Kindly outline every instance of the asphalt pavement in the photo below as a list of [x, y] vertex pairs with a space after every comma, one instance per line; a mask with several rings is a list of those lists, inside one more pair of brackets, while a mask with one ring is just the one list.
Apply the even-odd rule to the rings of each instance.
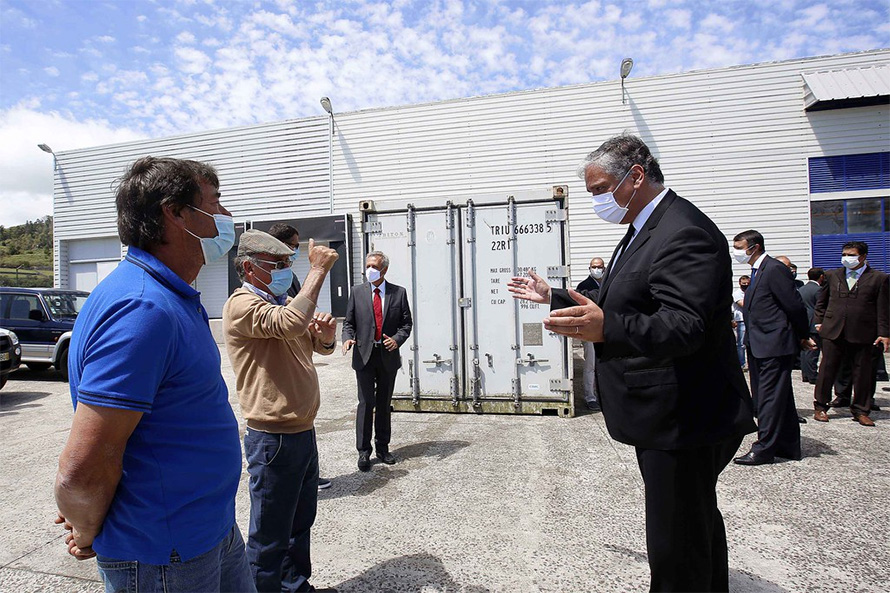
[[[354, 444], [355, 378], [348, 359], [337, 353], [315, 358], [323, 395], [317, 425], [322, 475], [333, 480], [333, 487], [320, 493], [318, 518], [312, 533], [313, 583], [347, 592], [619, 592], [648, 590], [642, 486], [633, 449], [609, 439], [601, 414], [580, 409], [577, 417], [395, 413], [392, 449], [399, 462], [391, 467], [376, 463], [368, 474], [357, 471]], [[865, 428], [850, 420], [849, 410], [832, 411], [828, 425], [812, 421], [812, 387], [801, 382], [799, 370], [793, 373], [798, 409], [810, 421], [801, 427], [804, 459], [756, 467], [728, 466], [717, 489], [728, 532], [732, 592], [890, 592], [890, 553], [887, 504], [890, 499], [890, 412], [874, 412], [875, 428]], [[68, 436], [72, 412], [68, 388], [55, 371], [34, 372], [22, 367], [0, 393], [0, 591], [12, 593], [55, 591], [102, 592], [94, 560], [78, 562], [66, 555], [62, 529], [52, 523], [55, 515], [52, 487], [58, 456]], [[244, 470], [237, 500], [237, 521], [246, 536], [248, 514], [247, 475]], [[240, 418], [233, 375], [223, 349], [223, 370], [236, 414]], [[877, 403], [890, 411], [890, 393], [883, 391], [879, 382]], [[576, 349], [576, 392], [580, 387], [580, 350]], [[754, 437], [747, 437], [739, 452], [746, 452]]]

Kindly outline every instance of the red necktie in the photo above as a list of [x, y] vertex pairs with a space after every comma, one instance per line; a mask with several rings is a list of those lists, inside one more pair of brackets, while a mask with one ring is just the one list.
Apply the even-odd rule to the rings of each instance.
[[383, 321], [382, 308], [382, 301], [380, 295], [380, 288], [374, 288], [373, 308], [376, 328], [375, 333], [375, 341], [380, 341], [382, 336], [382, 325]]

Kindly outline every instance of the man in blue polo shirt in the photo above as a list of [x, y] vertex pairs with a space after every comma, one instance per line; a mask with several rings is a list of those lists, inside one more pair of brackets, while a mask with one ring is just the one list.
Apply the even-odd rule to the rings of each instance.
[[70, 531], [66, 539], [69, 553], [80, 560], [98, 555], [99, 570], [108, 591], [165, 591], [255, 591], [247, 563], [242, 536], [235, 522], [234, 500], [242, 470], [238, 427], [220, 370], [220, 357], [198, 294], [191, 286], [202, 266], [226, 254], [235, 240], [232, 218], [220, 203], [219, 182], [213, 167], [193, 161], [147, 157], [136, 161], [120, 182], [116, 197], [120, 238], [129, 248], [127, 257], [92, 293], [75, 323], [69, 355], [70, 386], [75, 412], [69, 439], [61, 455], [55, 489], [60, 522]]

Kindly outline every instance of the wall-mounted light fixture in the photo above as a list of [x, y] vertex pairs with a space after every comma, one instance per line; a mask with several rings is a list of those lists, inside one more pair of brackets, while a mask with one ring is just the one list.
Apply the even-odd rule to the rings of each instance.
[[633, 59], [628, 57], [623, 59], [620, 66], [621, 89], [622, 91], [622, 104], [626, 103], [625, 102], [625, 94], [624, 81], [630, 73], [633, 67], [634, 63]]
[[329, 205], [330, 213], [334, 214], [334, 196], [333, 173], [333, 153], [334, 119], [334, 115], [331, 101], [327, 96], [320, 98], [320, 102], [323, 108], [329, 115]]

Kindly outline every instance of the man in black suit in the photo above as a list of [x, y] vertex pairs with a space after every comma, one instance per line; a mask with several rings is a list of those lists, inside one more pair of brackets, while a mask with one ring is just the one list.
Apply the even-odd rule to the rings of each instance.
[[657, 161], [639, 138], [627, 135], [610, 139], [587, 157], [579, 171], [593, 197], [595, 213], [608, 222], [628, 225], [628, 232], [613, 254], [596, 303], [575, 291], [553, 290], [533, 271], [528, 278], [514, 278], [508, 286], [516, 298], [552, 303], [550, 316], [544, 320], [546, 330], [596, 343], [596, 373], [602, 410], [609, 433], [616, 440], [634, 446], [645, 487], [647, 548], [653, 591], [728, 591], [728, 563], [725, 526], [717, 504], [716, 480], [742, 442], [743, 435], [754, 431], [751, 400], [737, 356], [731, 323], [732, 271], [726, 239], [707, 215], [663, 185], [663, 177]]
[[356, 418], [356, 444], [359, 454], [358, 467], [362, 472], [370, 469], [372, 422], [374, 427], [376, 457], [384, 463], [392, 466], [396, 461], [389, 449], [391, 437], [391, 399], [397, 372], [401, 365], [400, 346], [409, 338], [413, 325], [406, 290], [402, 287], [385, 281], [390, 259], [382, 252], [372, 251], [366, 257], [366, 276], [369, 281], [354, 287], [349, 299], [342, 332], [343, 350], [344, 356], [354, 345], [352, 365], [357, 377], [359, 403]]
[[810, 337], [817, 344], [815, 349], [802, 351], [800, 356], [802, 379], [805, 383], [816, 384], [818, 373], [818, 364], [820, 349], [820, 340], [813, 321], [817, 296], [824, 282], [825, 274], [823, 268], [811, 268], [808, 272], [808, 282], [799, 288], [798, 291], [805, 306], [810, 327]]
[[758, 418], [758, 439], [747, 454], [734, 460], [737, 464], [752, 465], [772, 463], [776, 456], [796, 460], [801, 458], [799, 421], [795, 406], [791, 375], [794, 358], [801, 347], [814, 348], [815, 344], [809, 338], [809, 327], [805, 307], [794, 285], [788, 266], [766, 254], [763, 236], [758, 231], [750, 230], [736, 235], [733, 240], [734, 256], [739, 263], [747, 263], [752, 266], [750, 286], [746, 292], [743, 308], [749, 369], [755, 412]]
[[890, 347], [890, 287], [887, 274], [867, 266], [868, 244], [861, 242], [849, 242], [842, 247], [842, 267], [827, 272], [827, 285], [819, 294], [815, 308], [814, 321], [823, 344], [823, 357], [815, 390], [815, 420], [827, 423], [829, 419], [827, 413], [832, 388], [843, 360], [848, 359], [852, 364], [853, 396], [851, 410], [854, 419], [864, 426], [875, 426], [869, 415], [875, 386], [873, 348], [879, 348], [885, 353]]

